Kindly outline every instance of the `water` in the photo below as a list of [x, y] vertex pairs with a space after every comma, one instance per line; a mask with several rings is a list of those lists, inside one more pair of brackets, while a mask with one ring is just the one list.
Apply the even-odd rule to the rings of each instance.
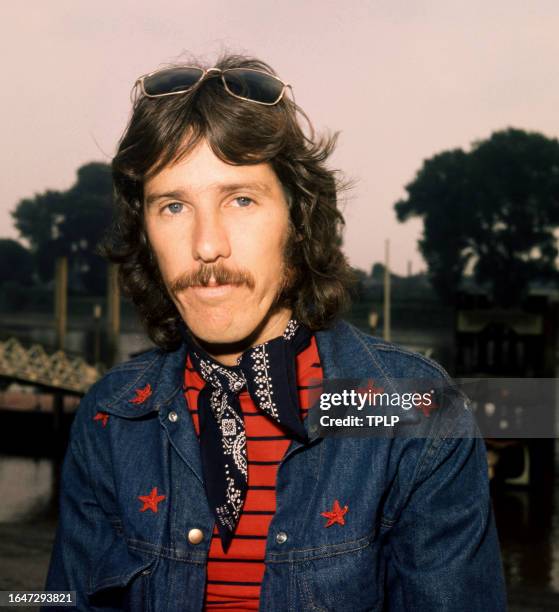
[[44, 518], [51, 514], [54, 493], [54, 483], [53, 472], [55, 468], [54, 463], [51, 459], [35, 459], [0, 455], [0, 504], [0, 523], [25, 523]]
[[555, 443], [555, 483], [549, 489], [536, 492], [524, 487], [509, 487], [493, 492], [493, 501], [507, 584], [511, 590], [527, 588], [532, 591], [551, 591], [559, 594], [559, 445]]

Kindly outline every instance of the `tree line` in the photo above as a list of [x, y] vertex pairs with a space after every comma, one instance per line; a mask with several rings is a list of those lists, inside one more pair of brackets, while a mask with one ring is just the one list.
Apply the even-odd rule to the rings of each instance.
[[428, 275], [435, 290], [446, 303], [453, 304], [467, 276], [471, 276], [480, 287], [484, 289], [496, 305], [507, 307], [521, 303], [532, 283], [557, 285], [559, 281], [557, 261], [557, 232], [559, 225], [559, 140], [513, 128], [493, 133], [490, 138], [474, 143], [469, 151], [458, 149], [442, 152], [425, 161], [414, 179], [406, 187], [407, 197], [395, 204], [396, 217], [402, 222], [418, 216], [423, 220], [423, 232], [418, 245], [428, 267]]
[[78, 169], [76, 181], [67, 191], [48, 190], [33, 197], [22, 199], [11, 214], [20, 237], [29, 243], [28, 248], [16, 241], [6, 239], [0, 240], [0, 280], [16, 282], [24, 286], [47, 284], [53, 280], [56, 258], [67, 255], [69, 264], [69, 284], [73, 292], [100, 296], [106, 291], [106, 262], [94, 251], [112, 218], [112, 182], [110, 166], [104, 163], [96, 162], [84, 165]]

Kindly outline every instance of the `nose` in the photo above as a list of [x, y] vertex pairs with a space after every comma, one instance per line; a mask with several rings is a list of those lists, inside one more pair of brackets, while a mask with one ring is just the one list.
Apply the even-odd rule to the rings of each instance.
[[197, 261], [204, 263], [213, 263], [222, 258], [227, 258], [231, 254], [229, 238], [227, 229], [220, 217], [219, 210], [213, 209], [208, 210], [196, 210], [192, 233], [192, 257]]

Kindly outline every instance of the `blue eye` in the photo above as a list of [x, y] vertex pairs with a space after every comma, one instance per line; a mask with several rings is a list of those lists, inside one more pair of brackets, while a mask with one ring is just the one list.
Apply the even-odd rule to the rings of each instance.
[[240, 197], [235, 198], [235, 200], [240, 206], [241, 207], [248, 207], [253, 201], [251, 198], [242, 196], [238, 196]]
[[169, 210], [172, 214], [175, 214], [181, 212], [183, 205], [182, 203], [177, 202], [173, 202], [173, 203], [166, 205], [165, 208]]

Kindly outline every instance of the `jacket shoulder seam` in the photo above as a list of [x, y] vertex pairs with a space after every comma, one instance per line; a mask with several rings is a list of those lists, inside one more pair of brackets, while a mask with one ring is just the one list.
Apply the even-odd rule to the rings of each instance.
[[399, 353], [420, 362], [431, 370], [436, 370], [446, 381], [451, 381], [451, 378], [443, 367], [435, 361], [419, 353], [407, 349], [391, 343], [382, 342], [380, 343], [375, 343], [374, 348], [380, 351]]
[[145, 370], [154, 363], [154, 361], [161, 357], [160, 353], [160, 349], [155, 348], [142, 355], [115, 365], [104, 375], [109, 376], [115, 373], [130, 370]]
[[385, 378], [392, 384], [392, 380], [388, 373], [380, 361], [371, 349], [377, 347], [372, 345], [365, 340], [366, 336], [351, 324], [348, 324], [349, 329], [358, 342], [361, 344], [372, 360], [382, 373]]

